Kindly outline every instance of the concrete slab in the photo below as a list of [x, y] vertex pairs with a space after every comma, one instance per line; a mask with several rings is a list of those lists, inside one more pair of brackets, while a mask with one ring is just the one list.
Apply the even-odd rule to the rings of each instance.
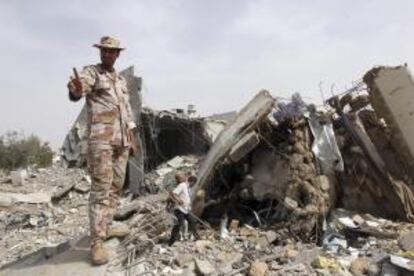
[[200, 215], [204, 208], [204, 200], [205, 191], [212, 182], [212, 176], [216, 167], [222, 161], [226, 158], [234, 145], [242, 138], [253, 130], [255, 126], [259, 124], [270, 112], [275, 101], [267, 90], [262, 90], [242, 109], [232, 121], [228, 123], [220, 133], [211, 147], [199, 169], [197, 176], [198, 180], [193, 189], [193, 193], [196, 195], [192, 200], [193, 211], [195, 215]]
[[[87, 275], [91, 276], [110, 275], [124, 275], [124, 272], [118, 271], [113, 271], [112, 267], [109, 264], [101, 266], [92, 266], [90, 262], [89, 239], [88, 235], [81, 238], [71, 246], [63, 245], [61, 249], [57, 247], [55, 252], [50, 257], [50, 249], [37, 252], [8, 266], [0, 271], [0, 276], [36, 275], [51, 276]], [[112, 261], [116, 256], [116, 249], [119, 244], [118, 239], [113, 239], [106, 242], [105, 245], [109, 252], [110, 258]]]
[[[367, 86], [371, 102], [378, 116], [384, 118], [387, 124], [392, 131], [392, 137], [391, 141], [393, 146], [405, 160], [410, 167], [412, 173], [414, 168], [414, 115], [414, 80], [412, 74], [406, 66], [398, 66], [396, 67], [377, 67], [367, 72], [363, 79]], [[411, 176], [414, 177], [414, 172]]]

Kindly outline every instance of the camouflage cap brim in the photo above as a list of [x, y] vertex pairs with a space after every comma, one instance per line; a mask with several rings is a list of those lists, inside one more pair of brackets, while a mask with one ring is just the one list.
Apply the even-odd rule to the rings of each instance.
[[103, 48], [112, 49], [116, 49], [121, 51], [126, 49], [127, 48], [116, 47], [107, 45], [95, 44], [92, 46], [100, 49]]

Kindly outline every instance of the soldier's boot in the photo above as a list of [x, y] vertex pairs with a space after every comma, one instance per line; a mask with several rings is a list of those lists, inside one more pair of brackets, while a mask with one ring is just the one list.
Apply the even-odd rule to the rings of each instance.
[[107, 235], [107, 239], [114, 237], [116, 237], [120, 238], [124, 237], [130, 233], [130, 231], [127, 225], [123, 224], [119, 224], [112, 226], [108, 226]]
[[102, 265], [108, 262], [108, 254], [103, 244], [103, 242], [102, 240], [98, 240], [91, 245], [91, 254], [92, 264], [97, 265]]

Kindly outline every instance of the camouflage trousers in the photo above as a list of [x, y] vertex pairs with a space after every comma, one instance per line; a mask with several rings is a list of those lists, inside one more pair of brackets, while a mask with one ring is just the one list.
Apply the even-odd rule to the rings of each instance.
[[113, 217], [119, 204], [119, 199], [122, 189], [125, 177], [126, 167], [129, 155], [129, 147], [114, 146], [94, 144], [88, 146], [88, 168], [92, 181], [91, 190], [89, 200], [89, 217], [90, 223], [91, 245], [98, 241], [106, 238], [108, 225], [112, 223]]

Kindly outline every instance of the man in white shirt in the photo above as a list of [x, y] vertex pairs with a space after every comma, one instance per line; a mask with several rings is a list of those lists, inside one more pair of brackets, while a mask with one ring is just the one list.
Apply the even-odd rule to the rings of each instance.
[[183, 225], [185, 220], [187, 220], [189, 229], [193, 234], [196, 240], [198, 236], [196, 228], [196, 222], [191, 213], [191, 198], [190, 189], [192, 185], [194, 185], [195, 181], [187, 181], [187, 179], [183, 173], [177, 173], [175, 176], [176, 183], [178, 184], [176, 188], [169, 194], [171, 198], [175, 204], [175, 208], [174, 213], [177, 219], [177, 221], [172, 230], [169, 245], [173, 245], [176, 240], [179, 239], [179, 234], [181, 226]]

